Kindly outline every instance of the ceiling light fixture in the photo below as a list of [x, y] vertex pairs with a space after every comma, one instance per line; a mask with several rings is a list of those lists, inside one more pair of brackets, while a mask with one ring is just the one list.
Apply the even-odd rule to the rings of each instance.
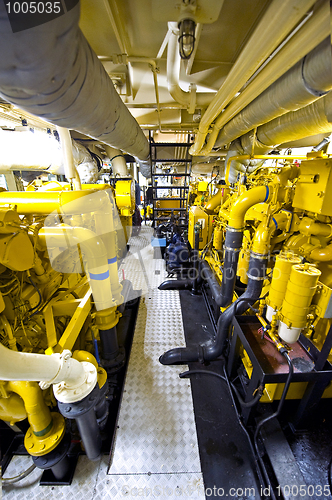
[[195, 42], [195, 33], [196, 23], [191, 19], [184, 19], [179, 22], [178, 27], [180, 31], [178, 40], [179, 44], [179, 51], [181, 59], [189, 59], [194, 50]]

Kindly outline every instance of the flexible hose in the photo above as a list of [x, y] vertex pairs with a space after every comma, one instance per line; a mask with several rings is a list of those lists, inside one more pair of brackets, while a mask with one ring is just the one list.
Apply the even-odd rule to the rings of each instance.
[[10, 478], [2, 478], [2, 485], [4, 486], [16, 483], [21, 480], [28, 476], [29, 474], [33, 472], [36, 467], [35, 463], [34, 465], [33, 463], [29, 468], [18, 475]]
[[[231, 387], [235, 393], [237, 398], [239, 402], [242, 407], [248, 408], [252, 407], [258, 403], [262, 395], [262, 391], [260, 389], [257, 393], [257, 394], [251, 401], [247, 402], [244, 401], [235, 385], [231, 382], [230, 383]], [[188, 378], [190, 375], [195, 374], [203, 374], [215, 376], [220, 379], [227, 383], [227, 381], [226, 377], [225, 377], [220, 374], [216, 372], [204, 370], [198, 370], [192, 370], [185, 372], [182, 373], [178, 376], [181, 378]]]

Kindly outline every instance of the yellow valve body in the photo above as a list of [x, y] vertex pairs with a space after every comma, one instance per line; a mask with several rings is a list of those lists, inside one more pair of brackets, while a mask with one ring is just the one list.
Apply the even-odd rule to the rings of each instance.
[[313, 266], [308, 264], [297, 264], [292, 266], [289, 281], [287, 285], [285, 296], [282, 306], [282, 310], [283, 322], [295, 328], [304, 328], [306, 321], [309, 307], [317, 285], [321, 272]]
[[281, 253], [277, 256], [275, 266], [273, 272], [271, 285], [268, 299], [267, 300], [267, 304], [271, 306], [274, 309], [280, 309], [285, 296], [287, 286], [293, 265], [301, 263], [301, 258], [297, 256], [290, 253]]

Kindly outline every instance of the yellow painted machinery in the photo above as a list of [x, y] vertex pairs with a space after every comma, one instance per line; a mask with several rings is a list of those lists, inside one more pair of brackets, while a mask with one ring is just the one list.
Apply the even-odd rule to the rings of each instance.
[[66, 423], [68, 419], [76, 422], [82, 444], [88, 457], [94, 461], [101, 455], [101, 431], [107, 420], [109, 408], [106, 397], [108, 392], [107, 374], [115, 373], [123, 367], [125, 360], [124, 350], [118, 345], [117, 328], [123, 301], [122, 286], [119, 282], [117, 260], [118, 236], [122, 230], [118, 210], [126, 226], [130, 225], [127, 220], [132, 213], [132, 181], [125, 181], [116, 188], [116, 203], [111, 188], [107, 185], [89, 185], [87, 190], [71, 191], [70, 186], [57, 183], [31, 185], [26, 192], [0, 192], [0, 418], [12, 426], [27, 418], [30, 426], [25, 435], [24, 445], [38, 467], [51, 470], [58, 479], [67, 474], [66, 456], [71, 440]]
[[[250, 389], [249, 400], [259, 388], [261, 401], [268, 402], [282, 398], [286, 375], [278, 378], [277, 373], [288, 373], [288, 358], [296, 367], [297, 373], [286, 398], [301, 399], [318, 380], [322, 387], [321, 396], [331, 397], [332, 370], [324, 362], [332, 362], [332, 325], [332, 158], [316, 151], [300, 162], [291, 157], [260, 165], [250, 174], [240, 174], [236, 183], [224, 186], [203, 206], [191, 206], [189, 213], [189, 226], [188, 239], [193, 248], [195, 240], [194, 226], [200, 225], [200, 269], [203, 291], [216, 322], [216, 335], [214, 341], [207, 344], [169, 350], [160, 357], [163, 364], [186, 363], [196, 361], [208, 362], [226, 354], [230, 371], [241, 361]], [[178, 281], [163, 288], [189, 288], [188, 283]], [[267, 377], [262, 365], [276, 377]], [[237, 323], [236, 318], [247, 318]]]

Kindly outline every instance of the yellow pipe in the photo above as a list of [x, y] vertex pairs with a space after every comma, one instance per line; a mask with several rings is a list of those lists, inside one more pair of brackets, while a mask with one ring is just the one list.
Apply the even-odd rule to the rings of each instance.
[[46, 435], [52, 429], [52, 415], [43, 398], [42, 391], [37, 382], [17, 381], [9, 381], [6, 385], [6, 389], [9, 392], [13, 392], [17, 394], [22, 398], [27, 414], [30, 425], [32, 430], [35, 435], [40, 436]]
[[225, 181], [228, 186], [229, 184], [228, 178], [229, 176], [230, 166], [232, 161], [248, 160], [255, 159], [262, 159], [266, 160], [273, 159], [280, 160], [278, 159], [296, 160], [294, 159], [301, 160], [306, 160], [307, 158], [306, 156], [274, 155], [239, 155], [237, 156], [229, 157], [227, 161], [226, 166]]
[[205, 206], [204, 209], [208, 214], [213, 214], [216, 208], [221, 205], [222, 199], [222, 189], [221, 189], [211, 198]]
[[269, 202], [272, 196], [273, 192], [273, 185], [267, 186], [259, 186], [249, 190], [243, 193], [234, 203], [230, 211], [228, 222], [228, 226], [235, 229], [243, 229], [245, 215], [248, 209], [254, 205], [261, 202]]
[[39, 191], [35, 192], [0, 192], [0, 205], [16, 205], [18, 214], [31, 215], [47, 215], [64, 207], [67, 203], [71, 203], [71, 213], [81, 214], [84, 207], [84, 201], [77, 203], [77, 206], [73, 206], [73, 202], [94, 192], [78, 191], [56, 191], [44, 192]]
[[298, 231], [303, 234], [307, 235], [322, 236], [328, 238], [332, 236], [332, 224], [325, 224], [316, 222], [308, 217], [304, 217], [301, 221], [298, 227]]
[[332, 243], [324, 248], [317, 248], [313, 250], [310, 254], [310, 259], [321, 262], [328, 262], [332, 260]]
[[16, 343], [16, 339], [13, 334], [13, 332], [11, 326], [8, 321], [5, 315], [1, 313], [0, 317], [2, 325], [7, 335], [8, 339], [8, 344], [11, 350], [18, 351]]
[[280, 213], [273, 216], [269, 224], [267, 226], [266, 221], [261, 222], [256, 230], [252, 246], [252, 251], [255, 253], [264, 255], [268, 254], [269, 249], [270, 245], [271, 236], [276, 229], [284, 229], [288, 220], [287, 215], [283, 213]]

